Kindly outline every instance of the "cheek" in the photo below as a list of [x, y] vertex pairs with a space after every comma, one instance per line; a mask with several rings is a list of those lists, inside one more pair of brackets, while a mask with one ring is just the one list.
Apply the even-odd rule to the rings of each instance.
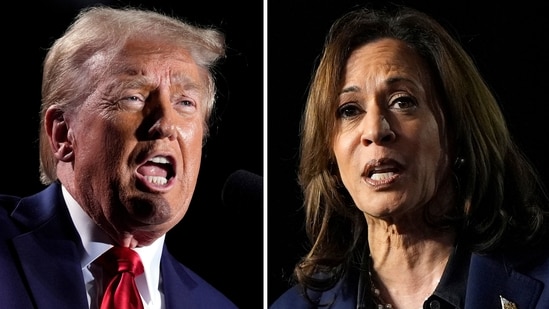
[[111, 148], [107, 146], [111, 144], [116, 145], [116, 142], [110, 140], [118, 134], [105, 134], [112, 129], [101, 119], [96, 119], [91, 121], [83, 121], [73, 128], [73, 142], [76, 148], [82, 153], [89, 153], [87, 152], [102, 154]]
[[203, 122], [195, 121], [178, 127], [178, 133], [180, 141], [180, 145], [183, 156], [185, 163], [200, 164], [200, 158], [201, 160], [203, 142], [204, 134], [204, 129]]
[[345, 133], [343, 134], [339, 134], [335, 136], [333, 146], [333, 150], [335, 157], [340, 173], [340, 175], [344, 183], [346, 182], [346, 178], [351, 171], [353, 162], [357, 161], [352, 159], [354, 153], [359, 145], [356, 141], [357, 139], [353, 137], [353, 135], [349, 133]]
[[422, 131], [420, 140], [418, 142], [419, 148], [417, 157], [420, 161], [418, 165], [419, 170], [423, 172], [426, 184], [433, 189], [436, 185], [438, 178], [442, 175], [441, 171], [445, 167], [446, 161], [445, 153], [442, 148], [437, 123], [429, 125]]
[[333, 152], [337, 163], [340, 168], [341, 171], [342, 167], [342, 163], [346, 161], [344, 158], [347, 156], [347, 150], [348, 146], [346, 145], [346, 141], [344, 137], [340, 134], [337, 134], [334, 138], [332, 149]]
[[432, 160], [431, 165], [438, 163], [442, 153], [442, 147], [439, 132], [438, 126], [434, 118], [431, 118], [429, 122], [425, 125], [423, 130], [421, 130], [419, 145], [422, 145], [422, 149], [423, 155], [427, 160]]
[[125, 157], [132, 148], [130, 144], [136, 142], [135, 133], [135, 126], [132, 119], [112, 119], [96, 118], [91, 121], [83, 122], [80, 127], [80, 132], [78, 132], [79, 144], [81, 151], [85, 151], [90, 159], [94, 159], [98, 164], [115, 166]]
[[131, 150], [130, 144], [134, 144], [137, 142], [135, 126], [131, 125], [131, 121], [123, 120], [119, 120], [119, 123], [106, 122], [103, 127], [97, 127], [95, 132], [97, 137], [101, 137], [103, 140], [102, 142], [104, 149], [98, 151], [105, 153], [109, 157], [109, 160], [126, 155], [128, 154], [124, 152], [132, 151]]
[[183, 123], [177, 126], [178, 136], [183, 140], [185, 144], [194, 145], [198, 145], [196, 144], [202, 145], [205, 130], [203, 122], [195, 119], [194, 120]]

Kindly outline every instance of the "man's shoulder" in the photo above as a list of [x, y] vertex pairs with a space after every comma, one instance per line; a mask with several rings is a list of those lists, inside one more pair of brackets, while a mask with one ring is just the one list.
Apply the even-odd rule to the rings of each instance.
[[173, 294], [179, 297], [184, 297], [188, 301], [205, 308], [237, 309], [233, 302], [225, 295], [205, 279], [190, 268], [179, 261], [166, 250], [165, 248], [161, 264], [164, 288], [166, 298], [171, 297], [167, 294], [171, 290]]
[[32, 195], [23, 197], [6, 194], [0, 194], [0, 222], [4, 223], [8, 222], [19, 226], [22, 228], [31, 229], [35, 228], [43, 223], [54, 215], [60, 208], [62, 202], [61, 187], [59, 184], [55, 183], [46, 187], [42, 190]]
[[21, 197], [10, 195], [2, 194], [0, 197], [0, 233], [2, 236], [2, 238], [7, 238], [11, 237], [15, 234], [19, 233], [15, 221], [12, 216], [12, 213], [19, 203], [21, 199]]

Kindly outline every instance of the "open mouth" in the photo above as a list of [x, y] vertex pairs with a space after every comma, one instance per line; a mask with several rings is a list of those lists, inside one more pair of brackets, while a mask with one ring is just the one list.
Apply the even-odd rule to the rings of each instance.
[[387, 185], [395, 181], [399, 176], [402, 172], [402, 168], [401, 164], [391, 159], [383, 159], [381, 160], [373, 160], [367, 164], [363, 176], [367, 183], [376, 186]]
[[174, 169], [173, 165], [168, 157], [162, 156], [155, 156], [148, 160], [137, 169], [137, 172], [143, 176], [143, 179], [149, 183], [156, 186], [163, 186], [167, 184], [175, 175]]

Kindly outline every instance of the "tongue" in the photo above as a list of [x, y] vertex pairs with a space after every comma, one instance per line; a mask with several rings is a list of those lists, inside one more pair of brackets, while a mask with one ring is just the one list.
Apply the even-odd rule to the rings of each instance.
[[150, 162], [148, 162], [139, 167], [137, 171], [141, 174], [145, 176], [154, 176], [167, 177], [168, 173], [166, 169], [161, 164], [157, 164]]

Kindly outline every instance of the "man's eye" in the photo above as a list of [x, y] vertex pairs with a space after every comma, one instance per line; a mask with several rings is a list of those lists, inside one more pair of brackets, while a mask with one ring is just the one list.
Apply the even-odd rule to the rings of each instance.
[[144, 99], [139, 96], [130, 96], [122, 98], [121, 99], [117, 101], [118, 106], [123, 109], [126, 110], [141, 110], [143, 107], [145, 103]]
[[194, 106], [194, 102], [193, 102], [189, 100], [182, 100], [178, 102], [179, 105], [188, 106]]
[[146, 100], [139, 96], [128, 96], [120, 99], [119, 102], [126, 104], [133, 104], [140, 103], [145, 101]]

